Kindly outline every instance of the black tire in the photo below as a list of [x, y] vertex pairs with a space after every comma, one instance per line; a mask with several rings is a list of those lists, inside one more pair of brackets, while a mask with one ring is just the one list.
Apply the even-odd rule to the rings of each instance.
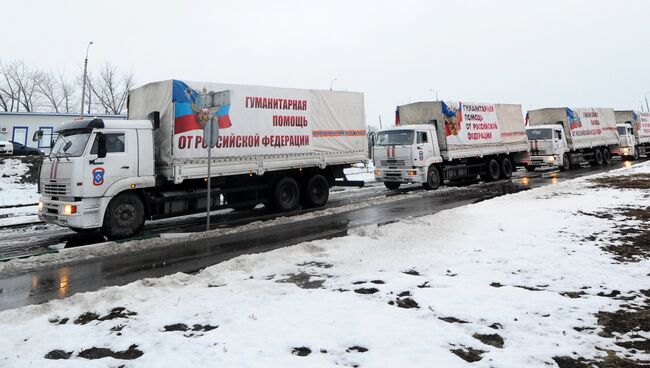
[[123, 192], [112, 199], [107, 207], [104, 218], [104, 222], [102, 228], [102, 233], [109, 239], [123, 239], [132, 236], [140, 231], [144, 223], [144, 213], [145, 215], [144, 205], [138, 195], [132, 192]]
[[298, 207], [300, 198], [300, 191], [297, 181], [290, 177], [283, 177], [276, 182], [273, 188], [272, 197], [272, 201], [274, 210], [280, 212], [288, 212], [294, 210]]
[[610, 152], [607, 148], [606, 148], [602, 150], [603, 156], [603, 160], [604, 164], [609, 164], [611, 160], [612, 156]]
[[438, 169], [435, 165], [430, 165], [427, 172], [427, 182], [423, 183], [422, 185], [424, 189], [429, 190], [437, 190], [441, 183], [441, 178], [440, 173]]
[[324, 206], [327, 202], [329, 197], [329, 184], [326, 178], [323, 175], [317, 174], [311, 177], [305, 182], [302, 193], [304, 206], [311, 208]]
[[596, 149], [595, 152], [594, 156], [594, 160], [595, 164], [599, 166], [603, 165], [603, 155], [600, 149]]
[[571, 169], [571, 165], [570, 156], [566, 153], [564, 153], [563, 156], [563, 165], [559, 167], [561, 171], [567, 171]]
[[384, 182], [385, 187], [390, 190], [395, 190], [399, 188], [401, 184], [402, 183], [396, 182]]
[[633, 157], [632, 155], [632, 160], [638, 160], [640, 158], [638, 150], [638, 147], [635, 147], [635, 151]]
[[[233, 210], [238, 211], [248, 211], [254, 209], [258, 203], [251, 203], [249, 201], [256, 199], [250, 195], [246, 195], [247, 193], [236, 192], [225, 195], [226, 202]], [[241, 204], [237, 202], [249, 202], [249, 203], [244, 203]]]
[[490, 159], [486, 165], [485, 168], [486, 172], [485, 173], [480, 175], [482, 180], [487, 181], [485, 182], [490, 182], [498, 180], [501, 174], [501, 168], [499, 164], [496, 159]]
[[535, 172], [536, 168], [535, 166], [527, 165], [525, 167], [526, 171], [531, 172]]
[[509, 179], [512, 177], [513, 169], [513, 165], [511, 160], [507, 157], [505, 157], [501, 162], [501, 176], [500, 174], [501, 179]]

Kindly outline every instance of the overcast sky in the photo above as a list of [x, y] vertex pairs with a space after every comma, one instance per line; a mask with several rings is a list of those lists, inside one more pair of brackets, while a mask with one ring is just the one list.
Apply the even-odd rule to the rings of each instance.
[[1, 7], [0, 59], [4, 62], [19, 59], [44, 69], [63, 70], [71, 75], [81, 72], [87, 42], [93, 40], [88, 63], [91, 70], [107, 60], [121, 69], [134, 71], [138, 84], [171, 78], [202, 81], [304, 88], [328, 89], [333, 78], [335, 89], [365, 92], [367, 122], [376, 126], [380, 114], [385, 125], [393, 123], [395, 105], [435, 98], [435, 90], [443, 100], [521, 103], [524, 110], [549, 106], [604, 107], [638, 110], [646, 92], [650, 92], [650, 0], [544, 0], [408, 1], [404, 0], [342, 1], [275, 0], [271, 1], [168, 1], [116, 0], [106, 1], [2, 1]]

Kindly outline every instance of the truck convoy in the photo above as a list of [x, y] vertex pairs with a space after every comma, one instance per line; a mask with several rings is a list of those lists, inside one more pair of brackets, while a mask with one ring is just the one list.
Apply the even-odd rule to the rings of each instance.
[[621, 156], [636, 160], [641, 155], [650, 155], [650, 113], [646, 112], [640, 112], [629, 110], [627, 111], [615, 111], [615, 116], [619, 137], [620, 148], [617, 153]]
[[526, 132], [530, 148], [530, 162], [526, 169], [533, 172], [537, 167], [552, 166], [557, 166], [562, 170], [568, 170], [584, 162], [593, 163], [599, 165], [609, 162], [612, 153], [618, 151], [619, 141], [616, 125], [614, 110], [607, 108], [547, 108], [529, 111], [527, 117], [528, 124]]
[[[87, 119], [64, 124], [57, 130], [58, 136], [49, 157], [42, 164], [39, 182], [41, 197], [38, 214], [42, 221], [68, 227], [79, 232], [101, 230], [109, 239], [126, 238], [138, 232], [146, 219], [160, 219], [218, 208], [250, 209], [261, 203], [276, 211], [291, 211], [299, 206], [318, 207], [327, 204], [330, 186], [360, 184], [346, 180], [343, 169], [351, 164], [364, 162], [368, 156], [363, 93], [281, 88], [167, 80], [148, 84], [129, 92], [128, 120]], [[209, 174], [211, 178], [211, 200], [208, 204], [206, 181]], [[215, 148], [207, 150], [211, 140]]]
[[421, 183], [425, 189], [435, 189], [446, 180], [455, 181], [474, 179], [479, 175], [483, 180], [494, 181], [503, 178], [510, 178], [515, 167], [524, 165], [527, 160], [527, 145], [522, 110], [520, 105], [483, 103], [431, 101], [414, 103], [397, 107], [396, 115], [396, 127], [378, 132], [373, 155], [375, 166], [375, 178], [389, 189], [396, 189], [403, 183]]

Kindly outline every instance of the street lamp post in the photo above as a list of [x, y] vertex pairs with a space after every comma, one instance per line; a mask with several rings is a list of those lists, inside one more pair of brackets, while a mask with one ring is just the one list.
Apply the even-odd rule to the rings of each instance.
[[337, 78], [335, 78], [331, 80], [330, 83], [330, 91], [332, 91], [333, 87], [334, 80], [335, 81], [337, 81]]
[[436, 101], [439, 101], [438, 96], [438, 91], [434, 91], [433, 89], [429, 89], [429, 91], [435, 94], [435, 97]]
[[84, 118], [83, 117], [83, 114], [85, 98], [85, 88], [86, 86], [87, 72], [88, 56], [89, 48], [93, 43], [93, 41], [90, 41], [87, 47], [84, 65], [84, 70], [82, 86], [81, 106], [80, 113], [80, 117]]
[[646, 108], [646, 112], [650, 112], [650, 106], [648, 104], [648, 97], [647, 97], [650, 92], [649, 90], [648, 92], [646, 92], [644, 97], [645, 97]]

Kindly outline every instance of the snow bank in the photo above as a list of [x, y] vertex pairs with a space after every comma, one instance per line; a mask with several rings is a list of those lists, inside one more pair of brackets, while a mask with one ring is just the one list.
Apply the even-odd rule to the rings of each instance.
[[[30, 366], [60, 366], [62, 362], [42, 358], [57, 349], [70, 354], [65, 367], [87, 366], [110, 367], [125, 363], [115, 358], [88, 361], [79, 353], [94, 346], [122, 353], [134, 344], [144, 355], [126, 363], [130, 367], [224, 366], [313, 367], [333, 366], [388, 367], [554, 367], [553, 356], [580, 356], [589, 358], [602, 353], [594, 348], [622, 351], [608, 339], [599, 336], [595, 312], [616, 310], [623, 301], [596, 295], [616, 289], [624, 293], [648, 287], [648, 260], [622, 264], [600, 248], [591, 236], [597, 232], [601, 238], [612, 234], [616, 224], [612, 220], [581, 214], [603, 211], [628, 205], [649, 206], [650, 200], [643, 191], [596, 187], [585, 177], [396, 223], [353, 230], [347, 237], [305, 243], [262, 254], [242, 256], [211, 267], [194, 276], [178, 274], [157, 279], [146, 279], [121, 287], [113, 287], [43, 304], [0, 313], [0, 365], [15, 367]], [[482, 360], [470, 364], [452, 352], [482, 350]], [[650, 163], [635, 166], [626, 172], [650, 172]], [[121, 317], [109, 318], [116, 307], [127, 308]], [[86, 311], [98, 314], [85, 324], [88, 314], [74, 323]], [[492, 336], [492, 346], [479, 341], [486, 336]], [[494, 342], [497, 333], [504, 346]], [[625, 173], [624, 168], [608, 175]]]

